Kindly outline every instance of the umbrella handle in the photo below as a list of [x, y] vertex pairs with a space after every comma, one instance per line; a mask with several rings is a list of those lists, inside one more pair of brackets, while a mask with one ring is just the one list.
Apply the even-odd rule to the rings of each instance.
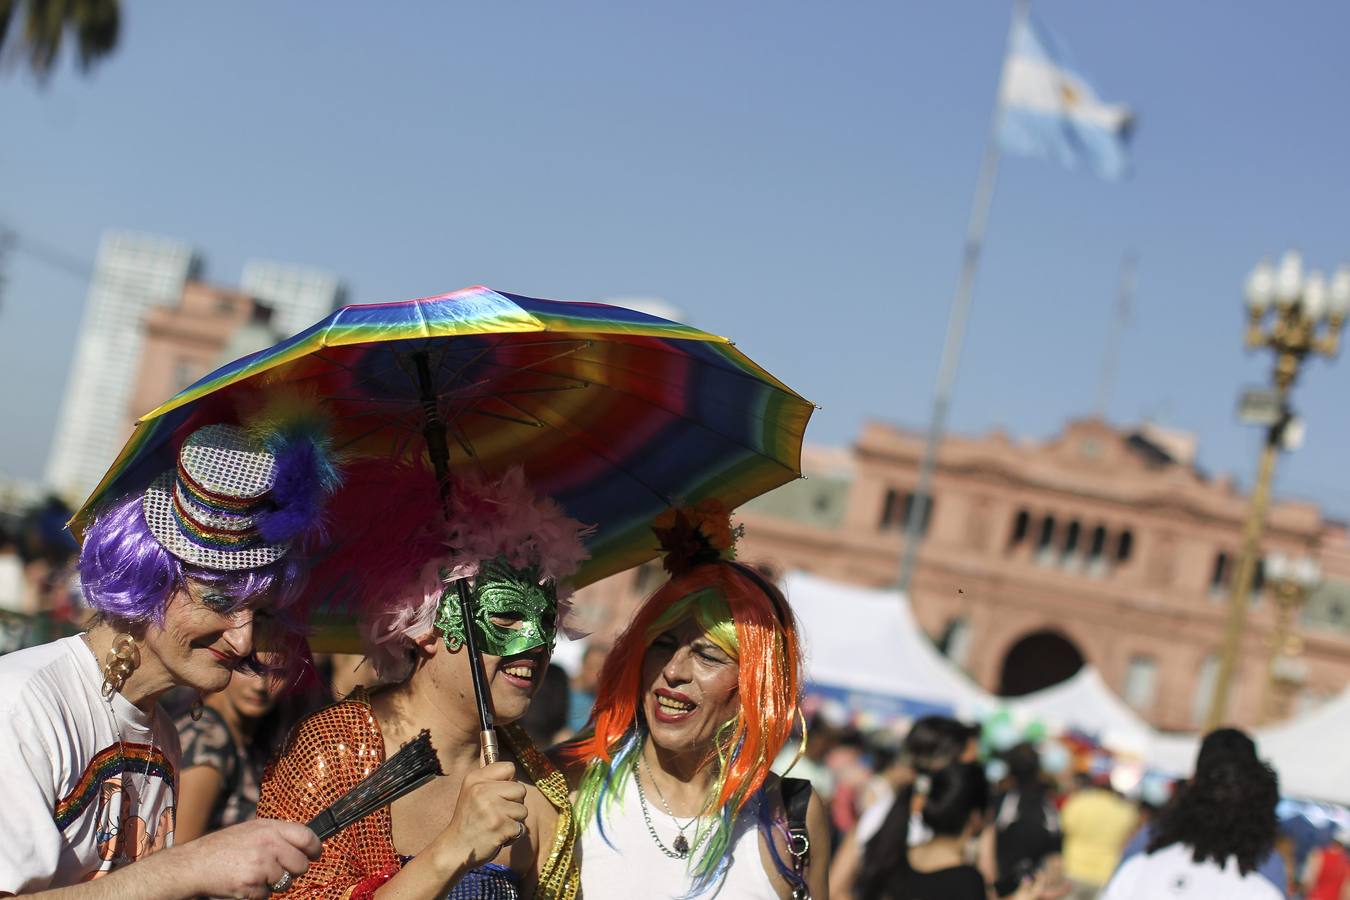
[[464, 648], [469, 661], [471, 677], [480, 724], [480, 746], [484, 767], [498, 760], [498, 744], [482, 660], [473, 625], [474, 605], [464, 578], [455, 582], [464, 630]]
[[[450, 491], [449, 452], [443, 425], [440, 419], [430, 366], [428, 353], [423, 350], [411, 355], [416, 369], [420, 399], [423, 409], [423, 432], [432, 466], [436, 476], [447, 521], [450, 517]], [[480, 739], [481, 755], [484, 767], [493, 763], [499, 758], [498, 745], [482, 661], [473, 626], [473, 602], [464, 579], [459, 579], [456, 583], [464, 634], [464, 648], [469, 661], [471, 677], [480, 724]]]
[[484, 767], [491, 765], [499, 760], [499, 751], [497, 734], [494, 729], [488, 729], [480, 732], [481, 759]]

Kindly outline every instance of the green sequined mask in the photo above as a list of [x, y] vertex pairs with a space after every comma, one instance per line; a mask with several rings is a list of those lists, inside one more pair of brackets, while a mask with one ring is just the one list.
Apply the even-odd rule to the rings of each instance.
[[[471, 591], [474, 602], [474, 629], [479, 652], [501, 657], [513, 656], [541, 646], [552, 651], [557, 631], [557, 604], [556, 589], [552, 584], [540, 585], [537, 571], [516, 569], [499, 556], [482, 564]], [[449, 649], [456, 650], [464, 643], [464, 624], [456, 585], [450, 585], [442, 594], [435, 621]], [[504, 627], [494, 622], [493, 617], [519, 620], [518, 627]]]

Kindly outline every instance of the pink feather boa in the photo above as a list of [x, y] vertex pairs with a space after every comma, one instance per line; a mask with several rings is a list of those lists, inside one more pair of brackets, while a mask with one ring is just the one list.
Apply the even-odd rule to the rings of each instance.
[[324, 561], [312, 586], [316, 595], [356, 613], [366, 653], [381, 680], [398, 680], [407, 676], [412, 642], [430, 632], [442, 591], [457, 580], [475, 578], [483, 561], [503, 556], [516, 569], [537, 569], [541, 583], [552, 582], [558, 586], [560, 628], [569, 633], [566, 581], [589, 555], [581, 540], [594, 530], [567, 516], [554, 500], [535, 496], [520, 467], [512, 467], [501, 479], [456, 478], [453, 484], [447, 525], [434, 475], [423, 467], [361, 461], [344, 468], [345, 486], [333, 500], [332, 521], [338, 524], [340, 548]]

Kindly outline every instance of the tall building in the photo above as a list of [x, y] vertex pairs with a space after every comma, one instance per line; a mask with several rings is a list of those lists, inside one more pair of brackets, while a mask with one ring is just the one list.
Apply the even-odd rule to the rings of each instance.
[[195, 250], [186, 244], [162, 238], [119, 232], [105, 234], [99, 249], [83, 319], [65, 389], [45, 478], [50, 487], [76, 504], [93, 489], [127, 438], [126, 413], [141, 358], [144, 314], [156, 307], [176, 305], [188, 280], [198, 272], [201, 262]]
[[345, 288], [336, 276], [319, 270], [265, 261], [249, 261], [244, 267], [240, 290], [260, 301], [272, 310], [271, 326], [284, 336], [290, 336], [308, 327], [333, 311], [345, 302]]
[[[143, 352], [132, 382], [134, 386], [126, 409], [124, 434], [129, 434], [139, 417], [218, 367], [222, 362], [274, 343], [276, 339], [269, 329], [271, 310], [243, 292], [200, 282], [188, 282], [175, 304], [148, 310], [141, 324]], [[261, 345], [234, 352], [242, 335], [258, 330], [265, 336]]]

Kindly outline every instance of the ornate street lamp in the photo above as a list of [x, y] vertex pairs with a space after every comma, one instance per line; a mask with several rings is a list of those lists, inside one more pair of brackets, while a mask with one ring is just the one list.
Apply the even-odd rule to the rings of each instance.
[[1262, 716], [1264, 721], [1282, 718], [1285, 711], [1282, 696], [1303, 683], [1306, 678], [1306, 664], [1300, 659], [1304, 641], [1292, 631], [1298, 616], [1311, 593], [1321, 581], [1320, 568], [1315, 560], [1305, 556], [1293, 559], [1277, 552], [1266, 558], [1265, 571], [1276, 601], [1276, 628], [1270, 639], [1270, 655], [1267, 672]]
[[1242, 551], [1233, 584], [1218, 673], [1206, 722], [1207, 730], [1217, 727], [1225, 721], [1229, 693], [1244, 630], [1249, 595], [1255, 573], [1276, 458], [1292, 416], [1288, 396], [1305, 359], [1311, 354], [1333, 358], [1339, 350], [1340, 333], [1350, 308], [1350, 266], [1342, 266], [1329, 283], [1322, 273], [1315, 271], [1304, 276], [1301, 254], [1290, 250], [1277, 269], [1264, 260], [1248, 276], [1245, 293], [1249, 320], [1244, 342], [1248, 349], [1269, 348], [1276, 358], [1273, 374], [1276, 419], [1268, 428], [1244, 530]]

